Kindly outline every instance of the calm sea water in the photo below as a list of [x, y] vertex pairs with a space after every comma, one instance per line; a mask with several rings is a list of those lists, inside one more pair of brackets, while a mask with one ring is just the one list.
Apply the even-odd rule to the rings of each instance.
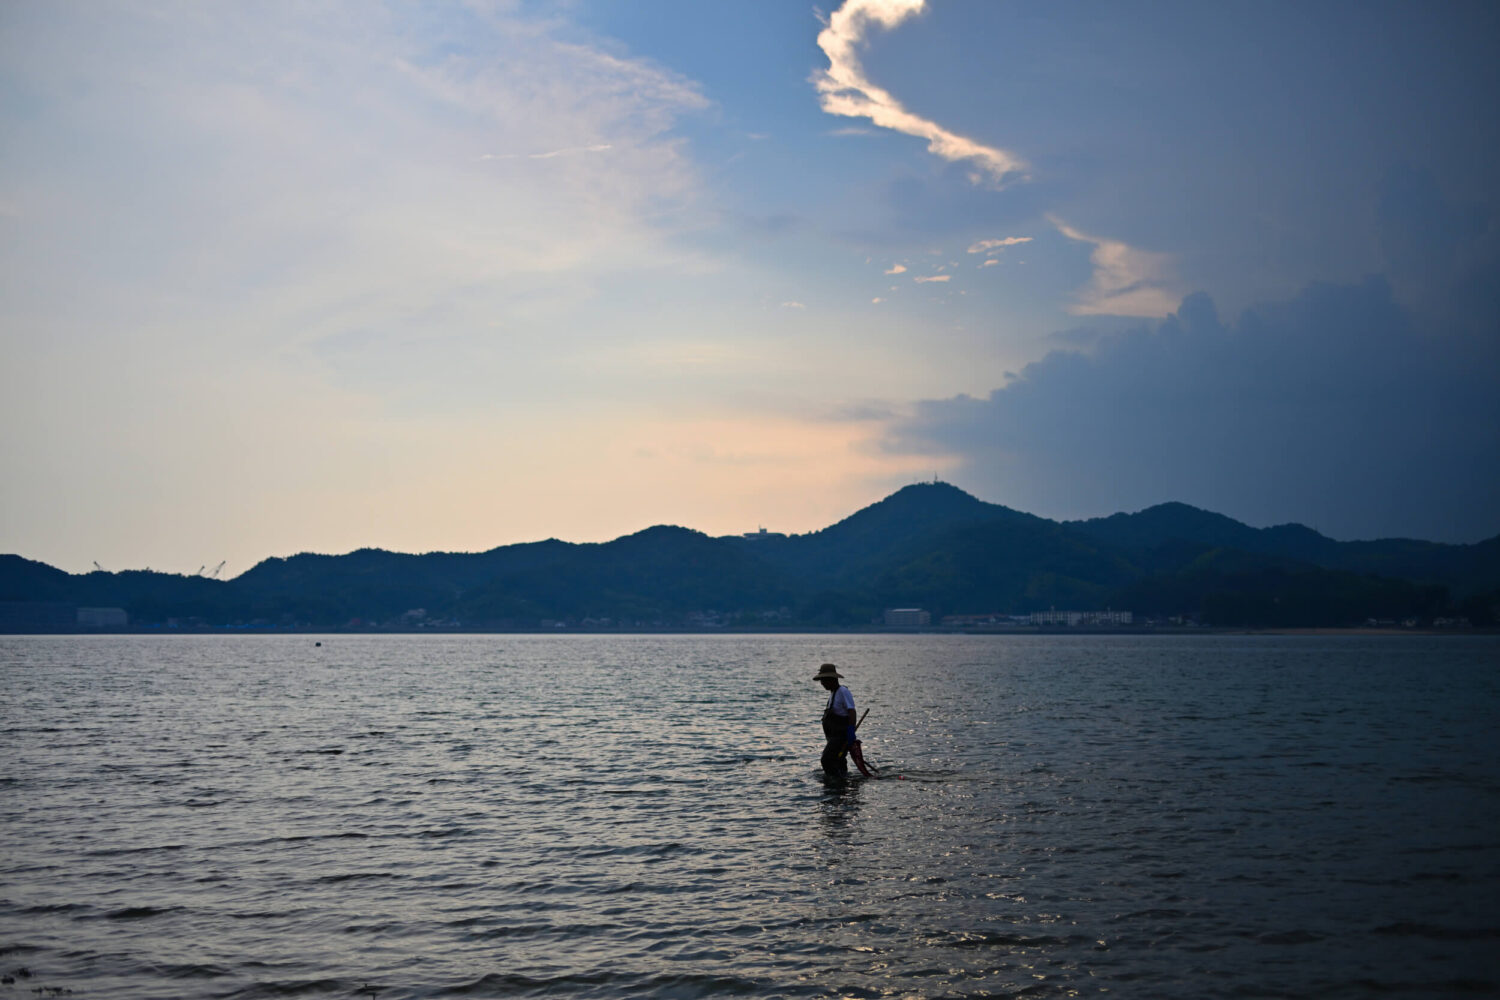
[[[1341, 997], [1500, 993], [1500, 641], [1485, 638], [1231, 637], [280, 637], [0, 637], [0, 972], [19, 977], [0, 996], [111, 997], [954, 997], [966, 996]], [[886, 777], [829, 786], [817, 770], [824, 693], [810, 677], [824, 659], [841, 664], [863, 712], [867, 755]]]

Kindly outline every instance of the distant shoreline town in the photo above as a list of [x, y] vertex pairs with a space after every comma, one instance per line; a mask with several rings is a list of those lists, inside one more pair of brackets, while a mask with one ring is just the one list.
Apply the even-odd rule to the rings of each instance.
[[900, 613], [894, 622], [880, 621], [851, 625], [752, 625], [724, 623], [709, 616], [682, 623], [542, 620], [533, 625], [469, 625], [458, 621], [402, 616], [401, 620], [381, 622], [356, 621], [339, 625], [289, 624], [260, 621], [213, 624], [198, 620], [170, 619], [164, 622], [133, 622], [122, 608], [76, 608], [70, 605], [30, 602], [0, 602], [0, 635], [66, 635], [173, 636], [245, 634], [322, 636], [401, 635], [764, 635], [810, 634], [1023, 636], [1028, 635], [1067, 635], [1084, 636], [1236, 634], [1497, 635], [1500, 628], [1475, 625], [1466, 618], [1377, 619], [1341, 626], [1258, 626], [1205, 624], [1189, 618], [1135, 618], [1130, 612], [1041, 612], [1025, 615], [951, 615], [934, 624], [924, 611], [918, 620], [907, 620], [916, 609], [891, 609]]

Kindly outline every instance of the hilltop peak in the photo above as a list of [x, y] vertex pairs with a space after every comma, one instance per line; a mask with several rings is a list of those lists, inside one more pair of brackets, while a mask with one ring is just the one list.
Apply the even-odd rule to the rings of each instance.
[[982, 501], [953, 485], [941, 482], [910, 484], [813, 535], [822, 544], [874, 553], [885, 552], [909, 543], [932, 532], [945, 530], [964, 524], [1004, 517], [1027, 517], [1002, 506]]
[[922, 511], [930, 515], [937, 514], [966, 513], [985, 514], [993, 512], [997, 506], [978, 499], [960, 488], [948, 483], [935, 481], [910, 484], [856, 513], [854, 517], [866, 512], [883, 509], [895, 509], [903, 511]]
[[930, 482], [925, 481], [910, 484], [901, 488], [885, 499], [889, 500], [904, 496], [941, 497], [960, 499], [974, 504], [984, 503], [955, 485], [941, 481], [935, 480]]

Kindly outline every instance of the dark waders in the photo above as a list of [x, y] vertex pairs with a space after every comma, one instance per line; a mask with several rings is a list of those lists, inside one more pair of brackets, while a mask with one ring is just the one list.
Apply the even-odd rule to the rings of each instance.
[[845, 739], [848, 723], [844, 716], [836, 713], [832, 709], [834, 695], [831, 693], [828, 705], [822, 717], [822, 726], [827, 744], [821, 758], [821, 764], [824, 772], [830, 775], [847, 775], [848, 767], [846, 756], [847, 745]]

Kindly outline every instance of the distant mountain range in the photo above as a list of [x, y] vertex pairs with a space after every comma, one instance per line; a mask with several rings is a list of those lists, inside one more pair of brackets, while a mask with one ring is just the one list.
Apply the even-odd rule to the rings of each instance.
[[711, 625], [797, 627], [867, 626], [890, 607], [923, 608], [936, 624], [946, 615], [1015, 615], [1041, 610], [1129, 610], [1140, 618], [1177, 616], [1225, 626], [1342, 626], [1380, 620], [1467, 618], [1476, 625], [1494, 625], [1500, 607], [1500, 536], [1467, 546], [1399, 539], [1340, 543], [1298, 524], [1259, 529], [1178, 502], [1093, 520], [1057, 522], [984, 502], [948, 484], [910, 485], [826, 529], [806, 534], [711, 537], [685, 528], [658, 526], [605, 543], [575, 544], [554, 540], [505, 546], [480, 553], [401, 554], [368, 548], [339, 556], [306, 554], [266, 560], [232, 580], [143, 571], [72, 574], [14, 555], [0, 555], [0, 631], [67, 626], [69, 606], [123, 608], [134, 625], [458, 626], [521, 629], [544, 627], [663, 628]]

